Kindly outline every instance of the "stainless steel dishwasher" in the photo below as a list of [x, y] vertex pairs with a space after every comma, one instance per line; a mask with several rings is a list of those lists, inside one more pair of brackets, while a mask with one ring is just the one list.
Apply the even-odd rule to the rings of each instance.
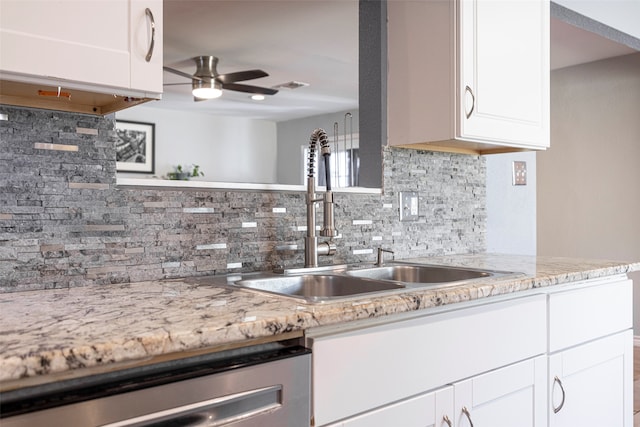
[[215, 426], [254, 427], [302, 427], [310, 425], [310, 351], [302, 346], [274, 343], [157, 364], [101, 375], [58, 382], [47, 385], [0, 393], [0, 427], [70, 426], [87, 427], [154, 426], [158, 427]]

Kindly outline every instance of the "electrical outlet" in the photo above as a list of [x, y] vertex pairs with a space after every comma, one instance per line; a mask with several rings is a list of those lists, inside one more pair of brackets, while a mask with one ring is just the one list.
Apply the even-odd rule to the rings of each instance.
[[527, 176], [526, 161], [513, 161], [513, 175], [512, 182], [514, 186], [527, 185]]
[[419, 214], [419, 197], [417, 192], [399, 192], [400, 214], [400, 221], [414, 221], [418, 220]]

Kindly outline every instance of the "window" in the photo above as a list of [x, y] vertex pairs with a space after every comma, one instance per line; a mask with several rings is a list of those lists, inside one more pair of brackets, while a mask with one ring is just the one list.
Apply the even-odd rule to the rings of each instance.
[[[354, 138], [353, 143], [339, 143], [336, 151], [335, 144], [331, 144], [330, 168], [331, 172], [331, 180], [332, 188], [341, 188], [358, 186], [358, 180], [360, 159], [359, 155], [358, 140]], [[316, 186], [326, 186], [325, 173], [325, 164], [319, 149], [316, 153], [316, 163], [317, 167], [316, 174]], [[302, 151], [304, 168], [303, 170], [302, 183], [306, 185], [306, 180], [308, 168], [308, 163], [309, 147], [304, 145]]]

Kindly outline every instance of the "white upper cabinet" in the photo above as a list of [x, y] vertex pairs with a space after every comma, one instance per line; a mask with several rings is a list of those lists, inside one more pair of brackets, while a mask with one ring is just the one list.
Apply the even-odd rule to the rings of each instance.
[[548, 3], [541, 1], [506, 1], [469, 0], [460, 2], [460, 79], [458, 91], [464, 95], [457, 113], [457, 134], [462, 139], [481, 142], [494, 142], [526, 148], [540, 148], [549, 146], [549, 12]]
[[388, 105], [390, 145], [439, 150], [484, 153], [548, 148], [549, 144], [549, 2], [545, 0], [527, 1], [463, 0], [420, 0], [416, 1], [390, 0], [388, 6], [389, 38]]
[[[133, 104], [139, 99], [160, 98], [162, 91], [162, 0], [68, 0], [62, 1], [40, 0], [0, 0], [0, 76], [2, 80], [1, 99], [4, 103], [48, 108], [49, 104], [57, 100], [60, 105], [84, 104], [87, 94], [106, 94], [113, 103], [115, 95]], [[52, 90], [58, 92], [63, 96], [51, 95]], [[110, 113], [98, 109], [97, 113]]]
[[162, 35], [163, 9], [161, 0], [132, 0], [130, 4], [130, 61], [131, 75], [130, 88], [158, 94], [163, 92], [163, 74], [162, 70], [163, 62], [163, 40]]

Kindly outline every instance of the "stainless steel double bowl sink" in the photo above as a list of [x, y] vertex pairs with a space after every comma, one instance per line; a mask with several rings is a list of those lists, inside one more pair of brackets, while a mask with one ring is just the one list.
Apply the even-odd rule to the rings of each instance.
[[306, 303], [321, 303], [368, 296], [377, 296], [394, 293], [410, 288], [439, 287], [456, 285], [480, 279], [515, 274], [509, 272], [409, 263], [393, 262], [385, 265], [366, 268], [345, 267], [323, 270], [316, 270], [312, 273], [258, 275], [254, 278], [245, 278], [233, 282], [234, 286], [295, 298]]

